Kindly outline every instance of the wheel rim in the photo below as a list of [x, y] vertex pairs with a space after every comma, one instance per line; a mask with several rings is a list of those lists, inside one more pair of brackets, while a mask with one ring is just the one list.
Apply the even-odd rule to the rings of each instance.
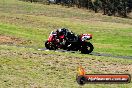
[[87, 46], [87, 50], [90, 51], [91, 51], [91, 47]]

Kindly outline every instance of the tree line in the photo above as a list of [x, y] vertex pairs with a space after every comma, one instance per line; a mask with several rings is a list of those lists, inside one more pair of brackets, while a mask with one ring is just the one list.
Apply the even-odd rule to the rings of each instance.
[[56, 4], [60, 4], [64, 6], [72, 7], [75, 6], [79, 8], [85, 8], [91, 10], [93, 10], [95, 13], [102, 12], [104, 16], [105, 15], [112, 16], [116, 16], [127, 17], [127, 16], [132, 10], [132, 0], [46, 0], [48, 1], [44, 0], [23, 0], [23, 1], [38, 2], [45, 2], [49, 4], [53, 3]]

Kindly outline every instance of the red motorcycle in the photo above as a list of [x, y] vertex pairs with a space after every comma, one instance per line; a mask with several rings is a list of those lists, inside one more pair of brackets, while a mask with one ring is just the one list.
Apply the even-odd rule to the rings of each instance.
[[51, 33], [48, 39], [45, 43], [45, 47], [50, 50], [63, 49], [65, 49], [69, 51], [81, 51], [81, 53], [88, 54], [92, 52], [94, 48], [93, 45], [88, 41], [93, 38], [92, 37], [92, 36], [93, 35], [89, 34], [76, 35], [72, 32], [66, 32], [68, 33], [63, 32], [64, 34], [58, 36], [55, 32], [51, 32]]

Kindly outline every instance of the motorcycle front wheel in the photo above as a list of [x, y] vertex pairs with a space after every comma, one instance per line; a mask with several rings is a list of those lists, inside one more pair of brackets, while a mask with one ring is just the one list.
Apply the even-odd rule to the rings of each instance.
[[45, 44], [46, 49], [52, 50], [56, 50], [58, 48], [55, 46], [56, 45], [51, 42], [46, 41]]
[[48, 40], [47, 42], [46, 40], [45, 45], [46, 49], [50, 49], [49, 44]]

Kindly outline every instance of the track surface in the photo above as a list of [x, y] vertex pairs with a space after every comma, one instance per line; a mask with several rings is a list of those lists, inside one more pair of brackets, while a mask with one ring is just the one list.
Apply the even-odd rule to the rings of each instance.
[[[132, 59], [132, 56], [123, 56], [119, 55], [117, 56], [109, 54], [101, 53], [93, 52], [88, 55], [101, 56], [112, 57], [117, 58], [121, 58], [128, 59]], [[76, 53], [78, 51], [73, 51], [61, 50], [55, 50], [55, 52], [67, 52]], [[45, 48], [42, 48], [37, 50], [41, 50], [44, 51], [42, 50], [48, 51], [49, 51], [49, 50]]]
[[[130, 59], [132, 59], [132, 56], [127, 56], [115, 55], [103, 53], [93, 52], [88, 55], [101, 56], [110, 57], [117, 58]], [[35, 49], [41, 51], [49, 51], [51, 50], [49, 50], [45, 48], [41, 48], [30, 46], [23, 46], [11, 44], [0, 44], [1, 45], [11, 46], [15, 46], [19, 48], [30, 48]], [[60, 50], [52, 50], [52, 51], [59, 52], [66, 52], [64, 53], [68, 52], [72, 53], [76, 53], [78, 51], [70, 51], [64, 50], [58, 49]], [[81, 54], [81, 53], [80, 52], [80, 54]]]

